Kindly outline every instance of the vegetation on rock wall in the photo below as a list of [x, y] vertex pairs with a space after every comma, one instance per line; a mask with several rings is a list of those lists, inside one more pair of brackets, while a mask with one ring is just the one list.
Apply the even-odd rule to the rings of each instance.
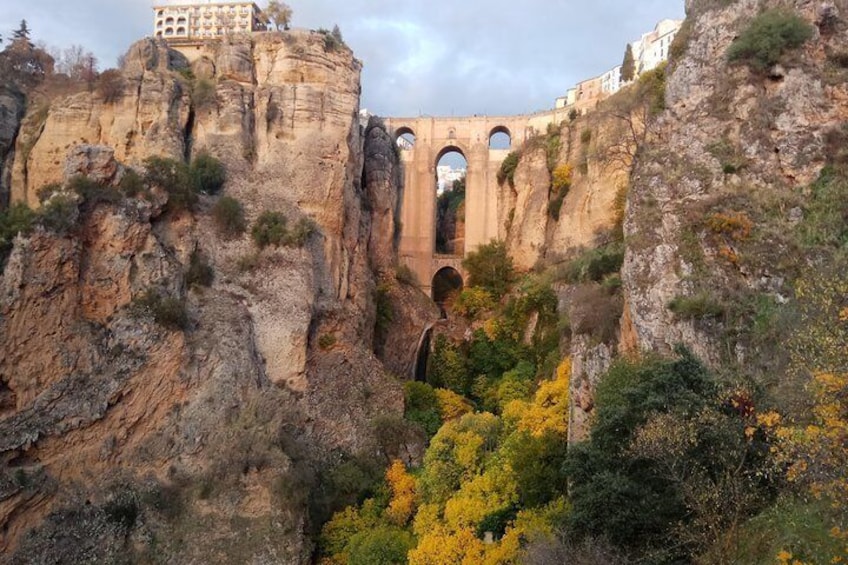
[[727, 52], [728, 61], [746, 63], [754, 70], [763, 72], [779, 62], [784, 54], [790, 50], [801, 46], [813, 36], [813, 27], [795, 13], [784, 9], [774, 9], [762, 12], [752, 21], [747, 29], [732, 43]]

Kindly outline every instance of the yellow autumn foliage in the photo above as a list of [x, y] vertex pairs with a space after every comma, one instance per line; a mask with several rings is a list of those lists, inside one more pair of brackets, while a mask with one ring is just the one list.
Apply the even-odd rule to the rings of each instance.
[[447, 502], [444, 511], [444, 520], [448, 527], [457, 530], [468, 527], [475, 528], [489, 514], [511, 505], [518, 501], [517, 486], [511, 471], [507, 468], [493, 468], [467, 482], [463, 483], [458, 493]]
[[409, 552], [409, 565], [482, 565], [486, 549], [484, 543], [476, 537], [473, 531], [468, 528], [453, 532], [443, 527], [438, 527], [420, 537], [418, 546]]
[[452, 391], [445, 389], [436, 389], [435, 392], [440, 415], [443, 422], [459, 419], [466, 414], [473, 412], [473, 406], [462, 396]]
[[386, 479], [392, 493], [392, 497], [386, 510], [386, 517], [394, 524], [401, 527], [405, 526], [413, 515], [417, 504], [417, 487], [415, 478], [407, 472], [405, 465], [399, 460], [395, 460], [386, 472]]
[[569, 357], [562, 361], [557, 370], [557, 376], [553, 381], [542, 381], [531, 403], [518, 400], [508, 403], [504, 410], [504, 417], [509, 423], [514, 423], [519, 431], [525, 431], [536, 437], [540, 437], [547, 432], [552, 432], [564, 435], [567, 431], [568, 420], [569, 391], [571, 372], [571, 361]]
[[772, 430], [778, 442], [774, 453], [780, 462], [788, 465], [787, 478], [791, 481], [805, 484], [816, 498], [826, 497], [842, 506], [848, 498], [848, 401], [848, 374], [820, 373], [815, 376], [809, 387], [813, 398], [812, 420], [804, 425], [781, 424], [781, 418], [772, 412], [758, 417], [758, 423]]

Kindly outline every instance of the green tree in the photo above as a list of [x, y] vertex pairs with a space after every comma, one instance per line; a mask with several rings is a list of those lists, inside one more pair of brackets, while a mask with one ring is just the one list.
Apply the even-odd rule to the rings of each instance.
[[415, 541], [411, 533], [399, 528], [382, 526], [372, 530], [359, 532], [351, 537], [349, 544], [349, 556], [348, 561], [349, 565], [401, 565], [407, 563], [407, 553], [415, 547]]
[[30, 38], [30, 31], [27, 22], [24, 18], [20, 23], [19, 28], [13, 32], [13, 40], [23, 40], [29, 42]]
[[488, 244], [482, 246], [476, 251], [469, 254], [463, 261], [463, 266], [468, 270], [470, 286], [477, 286], [487, 290], [498, 299], [505, 295], [514, 279], [515, 275], [513, 263], [508, 254], [505, 242], [493, 240]]
[[191, 164], [190, 170], [193, 181], [197, 190], [206, 194], [216, 194], [223, 186], [226, 180], [226, 170], [223, 163], [208, 153], [203, 151], [195, 157]]
[[621, 69], [621, 80], [624, 82], [631, 82], [636, 76], [636, 65], [631, 44], [627, 44], [625, 53]]
[[290, 25], [293, 12], [291, 8], [285, 3], [278, 0], [270, 0], [267, 7], [264, 11], [267, 18], [272, 22], [278, 32], [281, 29], [288, 30]]

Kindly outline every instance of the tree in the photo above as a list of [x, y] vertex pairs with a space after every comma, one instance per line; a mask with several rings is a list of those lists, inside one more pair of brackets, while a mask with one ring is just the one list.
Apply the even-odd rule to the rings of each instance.
[[63, 73], [73, 80], [84, 81], [89, 84], [93, 83], [98, 74], [97, 66], [98, 62], [95, 56], [91, 52], [87, 51], [80, 45], [74, 45], [62, 51], [59, 55], [55, 57], [55, 68], [56, 72]]
[[512, 260], [509, 256], [504, 241], [494, 241], [482, 246], [476, 251], [469, 254], [462, 263], [469, 273], [469, 286], [483, 287], [499, 300], [506, 293], [514, 278], [514, 269]]
[[631, 44], [628, 44], [626, 48], [621, 70], [621, 80], [624, 82], [630, 82], [636, 77], [636, 66]]
[[14, 32], [12, 40], [0, 54], [0, 76], [8, 83], [22, 90], [26, 91], [39, 85], [45, 77], [53, 72], [54, 60], [46, 51], [33, 45], [29, 40], [29, 30], [23, 20], [20, 29]]
[[23, 19], [20, 24], [19, 28], [13, 32], [13, 40], [24, 40], [29, 42], [30, 36], [30, 31], [28, 27], [27, 23], [25, 19]]
[[293, 12], [291, 8], [285, 3], [278, 0], [270, 0], [268, 5], [265, 10], [265, 14], [275, 27], [278, 32], [281, 28], [288, 31]]

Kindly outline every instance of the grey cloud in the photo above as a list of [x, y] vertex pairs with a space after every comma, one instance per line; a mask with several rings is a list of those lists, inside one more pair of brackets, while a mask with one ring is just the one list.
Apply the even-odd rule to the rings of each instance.
[[[547, 108], [575, 82], [599, 74], [621, 62], [626, 42], [636, 39], [664, 17], [682, 18], [684, 0], [596, 0], [580, 2], [573, 0], [348, 0], [290, 0], [294, 13], [294, 26], [314, 28], [340, 26], [347, 42], [363, 62], [363, 106], [383, 115], [517, 114]], [[149, 0], [28, 0], [0, 0], [0, 29], [6, 36], [23, 17], [29, 20], [36, 40], [60, 46], [78, 43], [95, 52], [107, 67], [132, 41], [149, 33], [152, 18]]]

